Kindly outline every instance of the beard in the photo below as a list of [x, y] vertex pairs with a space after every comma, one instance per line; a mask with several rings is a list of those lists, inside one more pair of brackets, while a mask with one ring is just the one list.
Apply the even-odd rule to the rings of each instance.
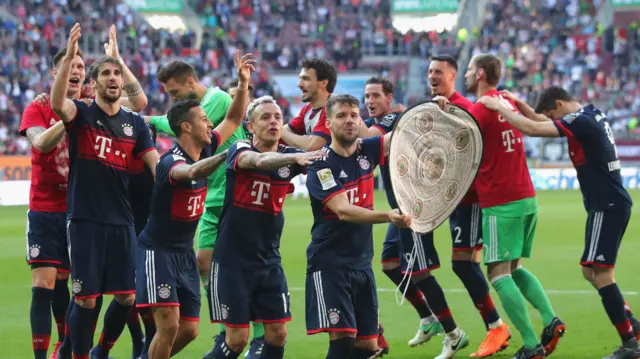
[[469, 92], [476, 92], [477, 88], [478, 87], [477, 82], [467, 82], [465, 83], [466, 87], [466, 91]]
[[122, 94], [122, 89], [118, 88], [116, 93], [114, 94], [109, 93], [108, 89], [109, 88], [105, 87], [98, 86], [98, 96], [103, 100], [108, 103], [114, 103], [119, 100]]
[[339, 146], [346, 148], [350, 147], [356, 142], [359, 137], [359, 129], [352, 134], [353, 135], [348, 135], [343, 132], [344, 133], [336, 133], [335, 137], [336, 141], [341, 145]]

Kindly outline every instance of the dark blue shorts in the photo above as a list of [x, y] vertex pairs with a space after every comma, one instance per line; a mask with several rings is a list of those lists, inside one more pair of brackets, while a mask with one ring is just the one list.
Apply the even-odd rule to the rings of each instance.
[[459, 205], [454, 211], [449, 218], [451, 236], [453, 243], [452, 247], [453, 251], [483, 250], [482, 231], [482, 215], [479, 203], [466, 205]]
[[419, 235], [410, 229], [399, 229], [400, 233], [401, 252], [402, 254], [400, 262], [403, 275], [409, 271], [414, 275], [429, 272], [440, 267], [439, 257], [434, 244], [434, 238], [433, 233]]
[[372, 269], [362, 270], [335, 269], [337, 270], [324, 270], [307, 273], [305, 287], [306, 327], [309, 335], [325, 332], [347, 332], [356, 333], [358, 339], [363, 340], [378, 338], [379, 333], [378, 302], [375, 278]]
[[186, 252], [173, 252], [160, 249], [148, 249], [138, 246], [136, 250], [136, 307], [145, 307], [180, 306], [180, 319], [192, 321], [199, 321], [201, 304], [200, 279], [195, 253], [192, 249]]
[[383, 244], [381, 259], [381, 263], [390, 262], [396, 262], [400, 260], [400, 250], [399, 241], [400, 235], [399, 230], [394, 224], [389, 224], [385, 238]]
[[588, 213], [585, 236], [585, 248], [581, 260], [581, 265], [589, 267], [594, 266], [609, 268], [613, 268], [615, 265], [619, 248], [630, 218], [632, 208], [626, 207], [599, 212], [594, 212]]
[[70, 263], [67, 239], [66, 216], [66, 212], [41, 212], [28, 210], [27, 215], [27, 251], [26, 260], [32, 269], [44, 267], [52, 267], [57, 268], [59, 272], [69, 272], [70, 268]]
[[285, 274], [281, 266], [260, 270], [235, 268], [223, 265], [213, 261], [211, 265], [210, 278], [210, 316], [211, 322], [220, 323], [233, 328], [248, 328], [251, 321], [268, 324], [288, 322], [292, 320], [290, 308], [290, 295]]
[[135, 265], [134, 261], [135, 243], [135, 232], [133, 226], [125, 226], [104, 224], [79, 220], [68, 220], [67, 231], [69, 238], [72, 273], [72, 293], [79, 299], [95, 298], [102, 294], [135, 294]]

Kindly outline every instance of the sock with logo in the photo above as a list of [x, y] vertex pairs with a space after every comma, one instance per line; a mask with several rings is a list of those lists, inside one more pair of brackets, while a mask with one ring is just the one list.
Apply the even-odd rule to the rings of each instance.
[[58, 342], [63, 342], [65, 337], [66, 325], [66, 317], [68, 308], [69, 306], [70, 296], [66, 278], [62, 280], [56, 280], [53, 297], [51, 303], [51, 307], [57, 328], [58, 336]]
[[398, 287], [403, 291], [407, 285], [406, 291], [404, 296], [412, 305], [415, 308], [421, 319], [429, 317], [433, 314], [428, 305], [424, 295], [418, 288], [417, 286], [408, 279], [410, 283], [403, 282], [403, 275], [400, 267], [397, 267], [390, 270], [383, 270], [384, 274]]
[[284, 346], [281, 347], [269, 344], [270, 343], [265, 342], [264, 349], [264, 353], [263, 351], [262, 357], [266, 359], [283, 359], [284, 355]]
[[349, 358], [354, 343], [355, 343], [356, 339], [352, 337], [347, 337], [329, 341], [329, 347], [326, 359], [342, 359]]
[[523, 267], [520, 267], [512, 272], [512, 277], [522, 294], [532, 306], [540, 312], [543, 322], [543, 326], [548, 326], [556, 316], [548, 298], [539, 280], [531, 273]]
[[616, 327], [617, 331], [623, 342], [629, 341], [634, 338], [634, 333], [629, 319], [624, 308], [624, 299], [616, 283], [614, 283], [599, 289], [599, 293], [606, 312], [609, 317], [612, 324]]
[[433, 275], [431, 275], [417, 283], [417, 285], [420, 290], [425, 296], [429, 306], [442, 325], [446, 333], [451, 332], [457, 328], [457, 324], [453, 318], [445, 298], [443, 290]]
[[493, 301], [490, 295], [488, 284], [482, 271], [479, 264], [471, 261], [452, 261], [452, 268], [454, 272], [459, 278], [467, 290], [474, 304], [480, 313], [488, 330], [490, 325], [499, 321], [500, 317], [496, 309]]
[[30, 312], [30, 316], [32, 335], [32, 345], [34, 353], [36, 359], [47, 359], [47, 351], [50, 343], [51, 327], [51, 301], [53, 297], [54, 290], [40, 287], [32, 287], [32, 296]]
[[120, 304], [114, 298], [108, 307], [104, 317], [104, 327], [97, 347], [96, 348], [97, 352], [107, 357], [110, 351], [124, 329], [128, 319], [132, 306], [128, 306]]
[[541, 343], [538, 339], [532, 324], [525, 299], [510, 274], [496, 277], [492, 280], [492, 284], [499, 296], [505, 311], [510, 320], [522, 336], [525, 348], [532, 349]]

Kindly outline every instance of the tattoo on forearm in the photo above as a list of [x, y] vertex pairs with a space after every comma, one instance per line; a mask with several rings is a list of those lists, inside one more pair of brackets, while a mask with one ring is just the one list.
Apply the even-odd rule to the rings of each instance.
[[283, 154], [275, 152], [269, 153], [246, 152], [240, 159], [240, 166], [246, 168], [257, 168], [265, 170], [272, 170], [295, 163], [296, 154]]
[[142, 88], [138, 81], [133, 83], [127, 84], [122, 87], [125, 91], [128, 97], [132, 97], [142, 93]]
[[193, 174], [195, 178], [205, 178], [212, 174], [224, 161], [226, 159], [227, 151], [222, 152], [206, 159], [198, 161], [192, 165]]
[[45, 132], [45, 128], [38, 126], [36, 127], [32, 127], [26, 130], [26, 136], [29, 142], [33, 145], [34, 142], [37, 136]]

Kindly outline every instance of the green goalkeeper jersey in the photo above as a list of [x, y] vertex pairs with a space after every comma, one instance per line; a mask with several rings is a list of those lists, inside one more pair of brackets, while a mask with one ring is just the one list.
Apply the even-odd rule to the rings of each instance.
[[[224, 119], [232, 101], [230, 96], [219, 88], [213, 86], [208, 88], [200, 103], [208, 118], [213, 124], [215, 129]], [[222, 166], [208, 177], [208, 191], [205, 203], [205, 208], [216, 207], [223, 206], [226, 187], [226, 167]], [[150, 124], [155, 127], [157, 133], [164, 133], [176, 137], [169, 125], [167, 115], [162, 116], [150, 116]], [[246, 138], [243, 128], [239, 126], [232, 136], [223, 144], [217, 149], [216, 154], [225, 150], [239, 140]]]

